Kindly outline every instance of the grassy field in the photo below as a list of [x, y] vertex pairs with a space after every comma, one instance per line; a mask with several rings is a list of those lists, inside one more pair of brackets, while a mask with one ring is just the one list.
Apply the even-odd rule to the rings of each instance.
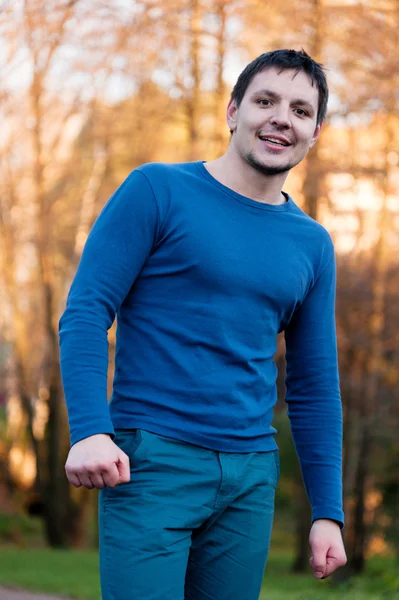
[[[98, 560], [96, 551], [75, 552], [40, 549], [19, 549], [3, 546], [0, 550], [0, 585], [14, 586], [31, 590], [53, 593], [82, 600], [100, 600], [100, 594], [98, 576]], [[395, 574], [394, 565], [387, 558], [370, 561], [367, 573], [361, 577], [344, 586], [334, 586], [328, 581], [317, 581], [312, 579], [310, 572], [306, 575], [294, 575], [290, 573], [290, 556], [273, 553], [270, 557], [262, 593], [261, 600], [346, 600], [392, 600], [399, 597], [399, 576]]]
[[[100, 600], [100, 593], [98, 569], [98, 555], [96, 550], [82, 552], [72, 551], [51, 550], [46, 548], [43, 532], [43, 523], [39, 520], [23, 516], [0, 515], [0, 585], [9, 586], [50, 593], [80, 600]], [[274, 529], [269, 560], [260, 600], [332, 600], [399, 600], [399, 568], [392, 559], [385, 557], [374, 558], [367, 563], [366, 573], [344, 585], [334, 585], [331, 580], [319, 581], [312, 578], [310, 570], [304, 575], [293, 574], [290, 569], [292, 560], [290, 552], [294, 542], [293, 529], [288, 519], [278, 518]]]

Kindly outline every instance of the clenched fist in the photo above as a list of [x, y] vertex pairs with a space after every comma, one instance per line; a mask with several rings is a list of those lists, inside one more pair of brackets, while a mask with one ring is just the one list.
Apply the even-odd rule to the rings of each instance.
[[315, 578], [319, 579], [323, 579], [327, 577], [337, 569], [345, 565], [347, 560], [340, 528], [338, 524], [331, 520], [327, 519], [319, 519], [314, 522], [311, 529], [309, 540], [312, 552], [310, 563]]
[[130, 481], [130, 468], [128, 456], [114, 443], [109, 435], [103, 434], [97, 434], [84, 439], [74, 444], [70, 450], [65, 467], [67, 477], [70, 483], [76, 487], [83, 486], [88, 489], [110, 487], [114, 487], [118, 484]]

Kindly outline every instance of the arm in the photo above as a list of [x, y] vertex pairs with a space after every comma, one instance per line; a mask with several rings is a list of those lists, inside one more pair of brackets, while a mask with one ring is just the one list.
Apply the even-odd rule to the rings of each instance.
[[154, 196], [146, 177], [138, 171], [133, 171], [109, 200], [97, 219], [88, 238], [68, 296], [66, 309], [59, 323], [61, 371], [69, 419], [72, 445], [85, 438], [98, 434], [113, 435], [114, 431], [109, 413], [107, 395], [108, 349], [107, 331], [111, 326], [120, 307], [151, 251], [156, 240], [158, 224], [158, 214]]
[[[336, 275], [334, 252], [331, 245], [330, 255], [303, 302], [294, 315], [285, 332], [286, 343], [287, 375], [286, 379], [288, 411], [293, 438], [300, 462], [305, 485], [312, 509], [312, 531], [310, 540], [316, 564], [312, 561], [314, 572], [322, 572], [325, 577], [338, 566], [344, 564], [342, 539], [339, 529], [343, 526], [342, 493], [342, 409], [340, 396], [335, 321], [335, 297]], [[335, 566], [327, 565], [333, 554], [338, 556], [338, 561], [333, 561]], [[320, 558], [319, 547], [325, 560]]]

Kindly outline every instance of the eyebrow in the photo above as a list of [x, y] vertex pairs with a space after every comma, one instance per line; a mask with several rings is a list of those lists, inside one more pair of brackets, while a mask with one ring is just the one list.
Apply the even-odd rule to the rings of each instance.
[[[281, 100], [281, 96], [275, 92], [267, 89], [258, 90], [251, 95], [251, 100], [258, 96], [263, 95], [269, 96], [273, 99], [277, 100]], [[311, 111], [315, 111], [314, 107], [311, 103], [306, 100], [298, 98], [291, 101], [291, 104], [306, 107]]]

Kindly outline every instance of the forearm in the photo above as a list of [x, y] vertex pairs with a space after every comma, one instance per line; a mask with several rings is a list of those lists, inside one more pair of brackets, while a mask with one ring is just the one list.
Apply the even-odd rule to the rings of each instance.
[[305, 485], [312, 509], [312, 520], [321, 519], [328, 519], [338, 521], [342, 527], [344, 518], [342, 507], [342, 411], [340, 399], [337, 397], [328, 401], [321, 399], [309, 400], [305, 402], [292, 400], [288, 402], [289, 406], [288, 410], [294, 442], [299, 458]]
[[100, 433], [115, 434], [109, 414], [107, 392], [108, 350], [107, 329], [102, 323], [98, 313], [94, 313], [83, 306], [77, 308], [72, 304], [67, 307], [60, 321], [60, 362], [62, 379], [69, 420], [71, 439], [71, 445], [91, 435]]

